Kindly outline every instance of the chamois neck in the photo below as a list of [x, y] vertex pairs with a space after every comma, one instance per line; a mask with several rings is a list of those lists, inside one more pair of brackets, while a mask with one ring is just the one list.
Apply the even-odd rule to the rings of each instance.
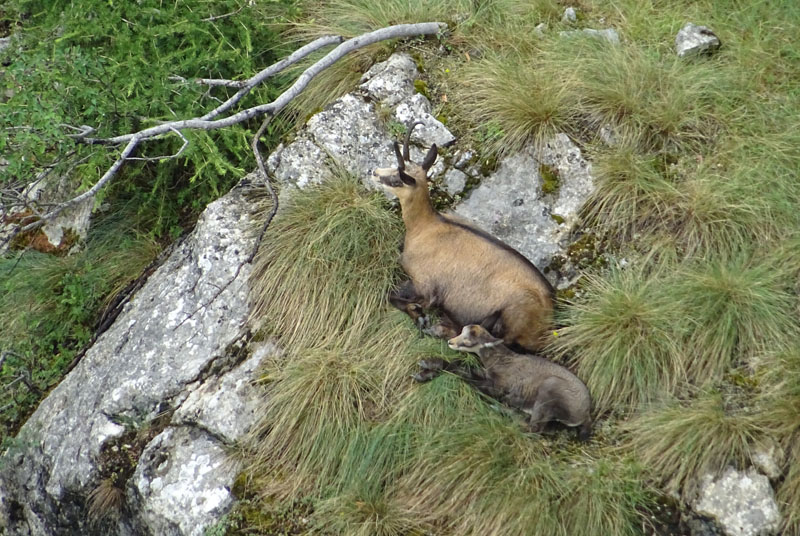
[[402, 215], [407, 231], [426, 226], [430, 221], [436, 218], [436, 212], [433, 207], [426, 186], [421, 192], [420, 190], [419, 194], [408, 198], [401, 203], [402, 209]]
[[480, 348], [477, 353], [483, 366], [490, 368], [499, 362], [504, 358], [507, 357], [507, 352], [501, 344], [497, 346], [487, 347]]

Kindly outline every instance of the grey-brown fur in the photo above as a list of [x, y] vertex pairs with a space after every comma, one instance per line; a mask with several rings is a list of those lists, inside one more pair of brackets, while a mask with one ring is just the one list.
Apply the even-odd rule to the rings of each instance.
[[390, 302], [408, 314], [425, 328], [425, 309], [433, 307], [439, 309], [443, 321], [427, 331], [437, 336], [447, 338], [457, 335], [465, 324], [480, 324], [510, 345], [516, 345], [530, 351], [540, 350], [547, 342], [551, 328], [553, 308], [553, 289], [537, 268], [518, 252], [504, 243], [456, 217], [437, 212], [431, 204], [426, 173], [437, 158], [437, 147], [433, 145], [420, 165], [409, 161], [408, 137], [402, 152], [395, 143], [398, 163], [396, 168], [375, 169], [375, 180], [399, 198], [406, 230], [401, 264], [411, 279], [390, 296]]
[[[558, 421], [570, 427], [580, 427], [579, 436], [582, 440], [588, 438], [591, 432], [591, 398], [587, 387], [580, 379], [564, 367], [541, 357], [515, 353], [505, 346], [500, 340], [478, 325], [464, 326], [461, 334], [447, 341], [452, 349], [478, 354], [484, 368], [476, 370], [460, 369], [456, 371], [485, 394], [526, 413], [531, 430], [539, 432], [549, 421]], [[436, 365], [423, 361], [422, 368], [435, 369]]]

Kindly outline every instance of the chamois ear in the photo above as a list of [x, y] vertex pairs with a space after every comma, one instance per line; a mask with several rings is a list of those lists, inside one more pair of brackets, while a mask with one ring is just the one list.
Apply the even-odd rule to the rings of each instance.
[[401, 153], [398, 142], [394, 141], [394, 148], [396, 155], [398, 163], [398, 170], [404, 170], [405, 166], [405, 161]]
[[426, 155], [421, 165], [422, 168], [426, 171], [428, 171], [435, 161], [438, 155], [438, 151], [437, 146], [433, 144]]
[[399, 173], [400, 178], [404, 184], [411, 186], [415, 186], [416, 184], [416, 180], [411, 176], [406, 173], [401, 169], [400, 168]]

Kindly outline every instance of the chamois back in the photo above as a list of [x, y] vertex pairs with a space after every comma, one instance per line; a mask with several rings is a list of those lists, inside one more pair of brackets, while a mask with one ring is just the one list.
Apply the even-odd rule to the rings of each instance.
[[395, 144], [398, 167], [377, 169], [374, 176], [377, 182], [399, 198], [406, 230], [401, 265], [410, 277], [411, 284], [404, 286], [402, 299], [391, 300], [395, 304], [415, 301], [424, 307], [439, 307], [453, 330], [448, 336], [456, 334], [466, 324], [481, 324], [509, 344], [531, 351], [539, 350], [546, 344], [552, 323], [553, 289], [538, 269], [518, 251], [475, 226], [455, 216], [437, 212], [431, 204], [426, 173], [436, 160], [437, 148], [433, 145], [420, 165], [409, 161], [408, 136], [403, 151]]

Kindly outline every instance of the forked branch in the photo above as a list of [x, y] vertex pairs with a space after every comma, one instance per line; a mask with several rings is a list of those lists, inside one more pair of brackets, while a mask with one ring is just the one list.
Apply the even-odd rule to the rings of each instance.
[[[302, 92], [317, 75], [351, 52], [384, 40], [424, 35], [436, 35], [447, 27], [442, 23], [432, 23], [402, 24], [379, 29], [347, 40], [339, 36], [328, 36], [322, 37], [302, 47], [284, 59], [266, 68], [246, 81], [226, 84], [240, 88], [233, 96], [212, 110], [200, 117], [160, 123], [137, 132], [106, 138], [89, 138], [94, 129], [88, 126], [73, 128], [79, 132], [71, 135], [82, 143], [112, 145], [125, 145], [120, 155], [98, 181], [87, 191], [54, 207], [34, 222], [19, 228], [18, 232], [28, 231], [39, 227], [66, 209], [93, 197], [112, 180], [126, 161], [136, 159], [133, 154], [139, 144], [143, 141], [170, 134], [176, 134], [184, 140], [184, 147], [174, 155], [160, 157], [156, 159], [175, 158], [185, 149], [187, 142], [181, 131], [185, 129], [210, 130], [228, 127], [262, 115], [274, 116]], [[225, 117], [218, 118], [228, 112], [245, 96], [263, 81], [306, 57], [315, 51], [333, 44], [339, 45], [301, 73], [293, 85], [271, 102], [251, 107]], [[199, 83], [209, 83], [207, 79]], [[214, 81], [218, 86], [220, 81]]]

